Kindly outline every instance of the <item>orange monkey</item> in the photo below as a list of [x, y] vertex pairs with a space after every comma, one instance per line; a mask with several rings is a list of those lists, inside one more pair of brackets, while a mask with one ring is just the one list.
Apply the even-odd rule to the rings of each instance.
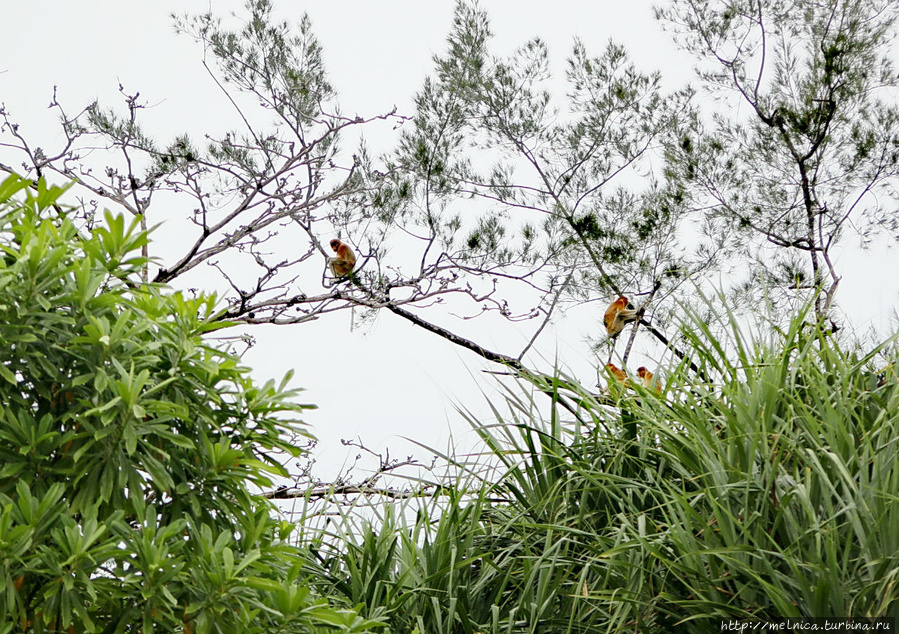
[[[653, 386], [654, 374], [648, 370], [645, 366], [642, 366], [637, 369], [637, 375], [641, 380], [644, 387], [649, 388]], [[661, 382], [657, 382], [654, 387], [658, 394], [662, 392]]]
[[616, 337], [623, 329], [626, 323], [638, 319], [638, 311], [636, 310], [627, 308], [629, 302], [627, 297], [620, 296], [609, 305], [604, 315], [604, 323], [610, 338]]
[[609, 373], [618, 381], [622, 383], [627, 387], [627, 376], [624, 370], [618, 368], [615, 364], [611, 363], [607, 363], [606, 367]]
[[330, 246], [337, 256], [329, 261], [329, 266], [332, 273], [336, 277], [342, 277], [347, 275], [353, 270], [356, 260], [356, 256], [350, 247], [336, 238], [330, 241]]

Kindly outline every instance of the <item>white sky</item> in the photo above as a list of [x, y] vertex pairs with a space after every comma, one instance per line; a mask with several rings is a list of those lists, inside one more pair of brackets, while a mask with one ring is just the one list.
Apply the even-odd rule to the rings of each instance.
[[[0, 41], [0, 96], [27, 139], [51, 148], [61, 139], [54, 115], [46, 110], [55, 84], [59, 100], [71, 114], [98, 97], [105, 105], [120, 107], [119, 82], [130, 92], [138, 90], [153, 107], [144, 112], [149, 131], [164, 139], [185, 131], [198, 138], [224, 114], [216, 110], [227, 106], [201, 65], [202, 49], [190, 39], [174, 35], [169, 14], [211, 11], [224, 17], [243, 3], [234, 1], [35, 0], [4, 5], [5, 36]], [[493, 368], [466, 352], [385, 312], [372, 328], [349, 332], [349, 314], [341, 313], [317, 322], [287, 327], [246, 328], [259, 342], [245, 357], [259, 379], [278, 378], [291, 368], [296, 371], [294, 383], [307, 389], [303, 399], [321, 408], [305, 417], [321, 441], [318, 473], [329, 478], [349, 455], [338, 439], [361, 437], [372, 449], [391, 447], [392, 456], [427, 453], [397, 438], [402, 435], [442, 449], [450, 436], [467, 436], [467, 426], [454, 410], [454, 403], [486, 415], [482, 393], [495, 396], [493, 381], [480, 371]], [[307, 2], [276, 0], [281, 16], [295, 22], [303, 12], [309, 12], [345, 114], [373, 115], [396, 107], [409, 114], [411, 98], [431, 66], [431, 55], [442, 52], [451, 21], [453, 2], [412, 0]], [[597, 55], [611, 37], [625, 45], [641, 70], [662, 70], [668, 89], [690, 81], [690, 59], [676, 49], [651, 18], [651, 2], [495, 0], [483, 3], [491, 14], [498, 52], [507, 52], [537, 34], [548, 43], [557, 68], [561, 68], [574, 36], [578, 36]], [[896, 275], [872, 275], [875, 265], [895, 271], [895, 253], [882, 249], [870, 256], [853, 255], [839, 295], [860, 330], [872, 325], [885, 330], [897, 301]], [[542, 339], [547, 370], [556, 356], [588, 385], [593, 381], [592, 358], [583, 339], [604, 308], [593, 304]], [[480, 345], [515, 355], [535, 328], [487, 318], [475, 326]], [[387, 131], [382, 138], [366, 134], [374, 151], [386, 151]], [[0, 147], [0, 160], [9, 163], [9, 154]]]

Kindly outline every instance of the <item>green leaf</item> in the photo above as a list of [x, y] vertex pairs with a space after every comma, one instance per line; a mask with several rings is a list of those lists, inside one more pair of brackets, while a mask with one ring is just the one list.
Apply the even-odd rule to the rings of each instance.
[[17, 387], [18, 382], [14, 374], [4, 365], [0, 363], [0, 376], [12, 385]]

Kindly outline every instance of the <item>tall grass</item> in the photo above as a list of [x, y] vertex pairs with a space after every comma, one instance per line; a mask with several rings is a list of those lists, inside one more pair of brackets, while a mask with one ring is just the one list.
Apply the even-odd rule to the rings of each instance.
[[[844, 350], [833, 335], [804, 322], [800, 314], [788, 329], [751, 336], [734, 325], [727, 336], [716, 336], [697, 319], [684, 331], [692, 360], [709, 380], [701, 383], [685, 366], [669, 370], [664, 396], [635, 386], [613, 405], [580, 393], [580, 424], [542, 396], [510, 389], [494, 423], [470, 421], [488, 448], [487, 458], [474, 464], [458, 464], [443, 496], [425, 502], [411, 515], [409, 502], [384, 504], [378, 521], [356, 531], [348, 514], [320, 545], [323, 564], [317, 578], [323, 591], [388, 619], [394, 632], [455, 633], [716, 631], [716, 617], [769, 618], [784, 616], [899, 616], [899, 389], [896, 348], [886, 343], [864, 354], [854, 345]], [[893, 360], [880, 372], [874, 358]]]

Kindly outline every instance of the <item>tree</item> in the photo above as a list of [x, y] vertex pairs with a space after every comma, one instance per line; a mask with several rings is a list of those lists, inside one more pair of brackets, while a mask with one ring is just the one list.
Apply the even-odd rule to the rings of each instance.
[[107, 212], [90, 232], [81, 231], [57, 201], [62, 190], [39, 181], [31, 194], [29, 181], [10, 176], [0, 183], [0, 499], [0, 580], [4, 618], [0, 631], [124, 632], [129, 631], [332, 631], [365, 631], [375, 624], [317, 598], [305, 582], [310, 558], [289, 543], [292, 524], [275, 520], [270, 504], [252, 492], [286, 473], [283, 460], [301, 453], [296, 441], [309, 436], [297, 415], [311, 406], [295, 403], [287, 383], [255, 385], [234, 355], [205, 343], [200, 337], [222, 327], [213, 297], [187, 298], [160, 285], [140, 282], [146, 259], [138, 253], [148, 242], [138, 223]]
[[[214, 266], [230, 287], [225, 318], [246, 323], [298, 323], [346, 308], [385, 309], [494, 361], [521, 367], [520, 357], [489, 351], [414, 311], [459, 296], [462, 311], [495, 311], [513, 320], [550, 319], [562, 293], [577, 289], [580, 302], [595, 290], [629, 289], [651, 293], [657, 280], [673, 280], [708, 264], [707, 253], [697, 260], [679, 254], [672, 229], [684, 214], [679, 193], [659, 185], [609, 191], [621, 174], [635, 168], [668, 131], [688, 95], [682, 92], [668, 99], [659, 91], [659, 76], [637, 72], [620, 46], [610, 46], [601, 58], [591, 58], [580, 44], [571, 58], [572, 116], [564, 123], [541, 130], [553, 114], [541, 82], [548, 51], [539, 41], [530, 42], [513, 60], [488, 59], [486, 14], [460, 3], [447, 57], [437, 59], [438, 77], [428, 82], [416, 100], [418, 109], [394, 153], [381, 162], [362, 148], [350, 157], [337, 143], [345, 134], [376, 119], [405, 120], [391, 113], [369, 118], [341, 116], [324, 69], [320, 48], [305, 17], [296, 32], [272, 19], [272, 3], [258, 0], [247, 3], [249, 17], [241, 30], [229, 31], [210, 15], [177, 19], [177, 29], [198, 39], [215, 63], [207, 66], [246, 128], [210, 137], [206, 147], [200, 147], [186, 134], [166, 143], [155, 142], [139, 123], [143, 105], [137, 95], [126, 94], [124, 115], [94, 104], [72, 117], [55, 101], [67, 139], [57, 152], [32, 148], [6, 112], [4, 129], [25, 156], [25, 167], [34, 178], [55, 173], [78, 181], [91, 198], [99, 198], [146, 223], [159, 219], [154, 202], [171, 194], [189, 201], [196, 239], [186, 253], [146, 276], [158, 282], [185, 281], [202, 263]], [[540, 185], [512, 184], [511, 161], [478, 176], [466, 155], [483, 132], [498, 152], [510, 147], [524, 157]], [[337, 233], [360, 254], [354, 284], [324, 278], [325, 243]], [[503, 243], [504, 224], [493, 218], [455, 210], [472, 195], [505, 205], [500, 214], [529, 211], [516, 245]], [[118, 159], [96, 167], [79, 153], [99, 139]], [[629, 212], [637, 206], [642, 243], [608, 229], [608, 222], [630, 226]], [[528, 291], [527, 308], [513, 311], [509, 297], [514, 282]], [[258, 103], [274, 127], [259, 125]], [[654, 295], [663, 298], [671, 288], [661, 285]]]
[[[890, 2], [763, 3], [749, 0], [721, 5], [675, 2], [658, 12], [681, 44], [718, 68], [700, 72], [704, 85], [728, 88], [751, 106], [749, 121], [696, 102], [690, 89], [664, 92], [659, 74], [636, 69], [621, 46], [611, 43], [597, 56], [577, 41], [569, 55], [564, 79], [553, 79], [547, 45], [535, 38], [505, 58], [492, 52], [488, 14], [475, 3], [458, 2], [446, 52], [434, 58], [435, 69], [415, 98], [415, 111], [408, 117], [389, 112], [367, 117], [341, 115], [307, 17], [295, 29], [274, 19], [271, 0], [249, 0], [244, 26], [232, 31], [209, 14], [176, 19], [178, 29], [200, 41], [213, 63], [207, 66], [242, 128], [223, 133], [208, 132], [205, 148], [193, 133], [159, 144], [141, 127], [139, 96], [126, 94], [124, 115], [94, 104], [73, 118], [58, 105], [67, 141], [54, 152], [32, 147], [4, 112], [8, 144], [23, 153], [30, 179], [53, 173], [76, 179], [90, 193], [146, 222], [160, 219], [155, 200], [186, 199], [195, 239], [183, 255], [162, 263], [146, 279], [187, 285], [201, 265], [212, 266], [226, 286], [229, 306], [221, 317], [240, 323], [295, 324], [349, 308], [362, 317], [386, 310], [518, 373], [529, 370], [525, 357], [548, 323], [568, 305], [608, 301], [625, 294], [642, 311], [622, 350], [625, 363], [641, 328], [679, 354], [665, 332], [666, 319], [717, 271], [749, 269], [748, 290], [760, 289], [759, 276], [791, 296], [816, 295], [816, 319], [829, 317], [840, 275], [831, 255], [850, 225], [866, 237], [895, 221], [880, 192], [894, 192], [896, 178], [897, 108], [892, 102], [896, 78], [887, 59], [897, 11]], [[513, 352], [490, 350], [462, 333], [435, 304], [469, 318], [493, 311], [511, 321], [533, 323], [526, 346]], [[380, 120], [402, 125], [394, 149], [379, 157], [360, 144], [355, 151], [342, 148], [348, 136]], [[359, 255], [355, 275], [340, 280], [326, 276], [326, 242], [337, 234]], [[81, 153], [98, 139], [119, 158], [97, 165]]]
[[899, 173], [899, 76], [893, 63], [895, 29], [899, 8], [889, 1], [767, 2], [753, 0], [719, 3], [674, 0], [656, 13], [682, 46], [700, 60], [699, 75], [706, 86], [728, 106], [706, 117], [705, 130], [694, 136], [685, 136], [672, 157], [671, 166], [701, 204], [706, 205], [709, 224], [736, 235], [734, 249], [755, 266], [750, 284], [766, 283], [801, 300], [814, 296], [816, 318], [829, 317], [841, 276], [833, 254], [838, 245], [854, 232], [865, 245], [883, 230], [894, 235], [899, 225], [896, 213], [896, 178]]

